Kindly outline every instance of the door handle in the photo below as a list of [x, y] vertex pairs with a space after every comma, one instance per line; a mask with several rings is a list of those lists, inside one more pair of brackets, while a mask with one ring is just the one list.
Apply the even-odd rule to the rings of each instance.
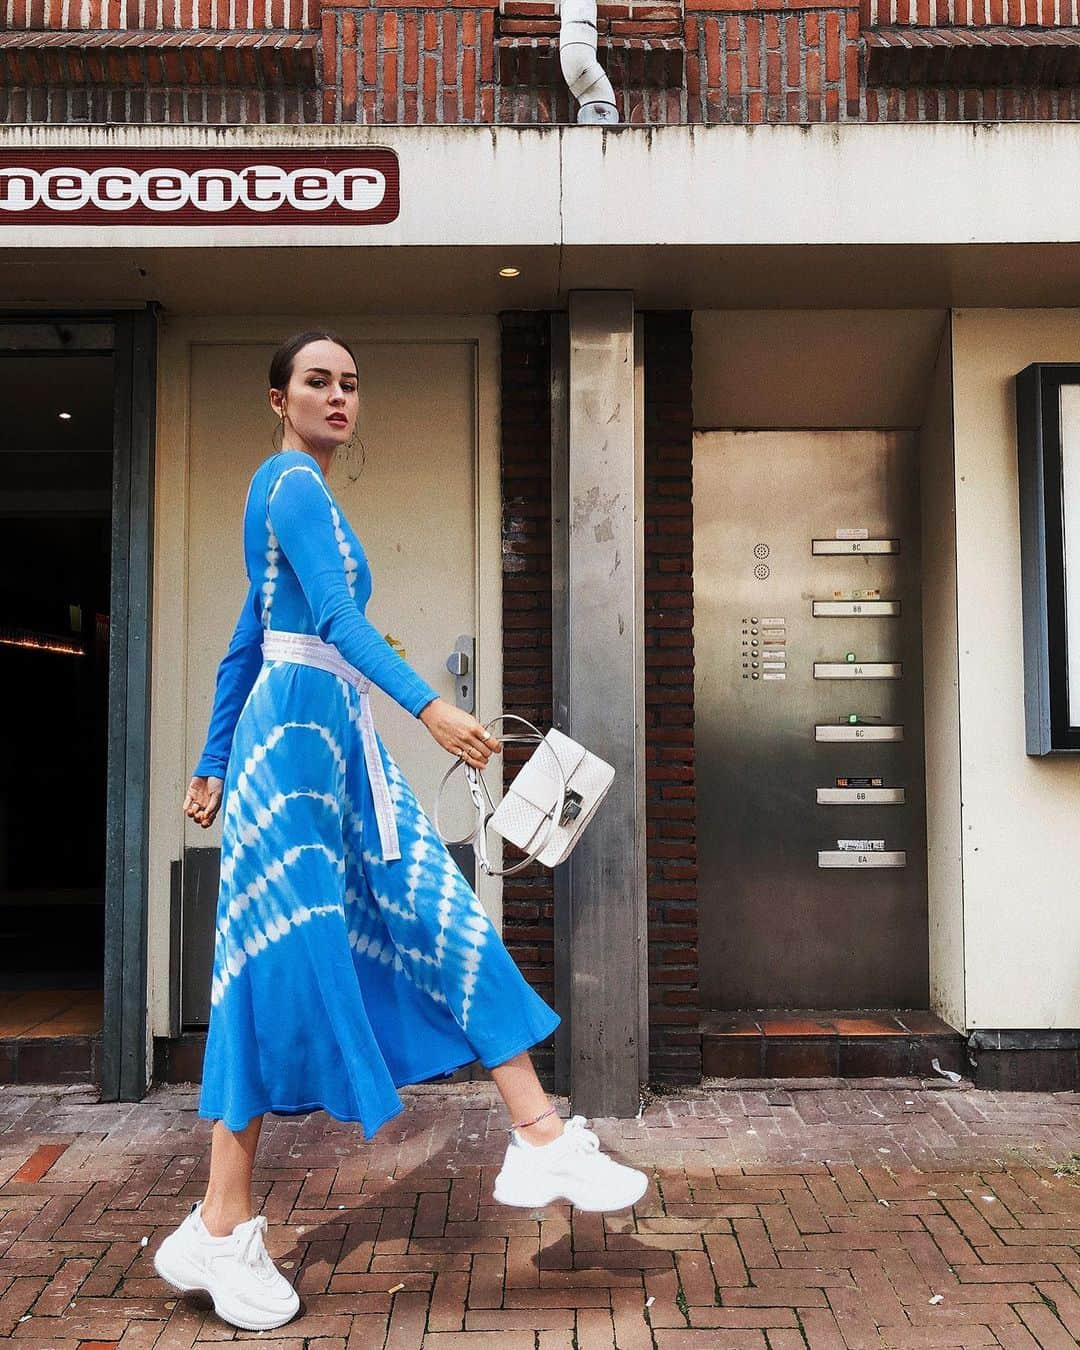
[[446, 660], [446, 669], [455, 679], [455, 700], [458, 707], [469, 713], [475, 713], [475, 682], [473, 669], [475, 661], [475, 639], [469, 635], [461, 635], [456, 640], [454, 649]]

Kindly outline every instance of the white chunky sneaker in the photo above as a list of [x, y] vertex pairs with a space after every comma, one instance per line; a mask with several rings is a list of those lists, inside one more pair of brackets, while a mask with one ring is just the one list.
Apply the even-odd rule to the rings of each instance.
[[153, 1258], [157, 1274], [179, 1292], [205, 1291], [212, 1299], [216, 1313], [229, 1324], [245, 1330], [261, 1331], [279, 1327], [295, 1316], [300, 1300], [294, 1289], [275, 1267], [263, 1243], [267, 1220], [261, 1215], [239, 1225], [226, 1237], [213, 1237], [206, 1228], [200, 1216], [201, 1205], [197, 1205], [179, 1227], [165, 1239]]
[[495, 1181], [494, 1197], [497, 1202], [510, 1206], [540, 1208], [558, 1199], [565, 1199], [584, 1212], [605, 1212], [625, 1209], [638, 1201], [647, 1189], [648, 1179], [644, 1173], [618, 1163], [602, 1152], [597, 1135], [586, 1128], [584, 1116], [573, 1116], [567, 1121], [562, 1136], [547, 1145], [531, 1146], [513, 1132], [502, 1167]]

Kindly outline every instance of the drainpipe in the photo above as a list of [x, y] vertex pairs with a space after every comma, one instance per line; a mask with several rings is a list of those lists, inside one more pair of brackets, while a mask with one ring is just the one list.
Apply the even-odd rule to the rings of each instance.
[[559, 44], [562, 73], [572, 94], [579, 102], [577, 121], [582, 124], [614, 125], [619, 123], [612, 85], [597, 58], [597, 0], [561, 0], [561, 20]]

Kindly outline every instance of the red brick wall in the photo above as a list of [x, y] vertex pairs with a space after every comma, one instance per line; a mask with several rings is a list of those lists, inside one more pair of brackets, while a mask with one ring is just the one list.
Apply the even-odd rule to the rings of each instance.
[[1073, 121], [1080, 120], [1080, 88], [1041, 89], [968, 87], [948, 85], [913, 87], [884, 86], [867, 89], [865, 97], [866, 120], [872, 122], [912, 122]]
[[[655, 1080], [696, 1081], [700, 1076], [696, 901], [697, 893], [693, 731], [691, 326], [689, 312], [645, 315], [646, 748], [650, 1030], [650, 1077]], [[502, 417], [504, 706], [547, 727], [552, 715], [551, 635], [550, 318], [546, 313], [511, 313], [502, 315]], [[554, 931], [550, 874], [532, 870], [504, 883], [504, 939], [529, 980], [549, 1001], [553, 998]], [[542, 1068], [551, 1073], [550, 1048], [539, 1055]], [[507, 751], [508, 771], [516, 764]]]
[[354, 1], [324, 0], [323, 47], [326, 86], [324, 108], [325, 121], [422, 124], [496, 122], [494, 70], [494, 7], [431, 0], [389, 8], [377, 2], [370, 7], [359, 8]]
[[[913, 76], [902, 86], [872, 77], [867, 31], [879, 26], [1055, 25], [1047, 0], [957, 0], [808, 0], [688, 0], [669, 5], [660, 0], [601, 0], [598, 17], [599, 53], [614, 87], [620, 118], [631, 125], [796, 123], [897, 120], [1063, 119], [1080, 115], [1080, 92], [1067, 79], [1055, 84], [1055, 54], [1042, 47], [1027, 63], [999, 47], [979, 56], [983, 71], [977, 88], [964, 84], [964, 44], [934, 55], [933, 63], [912, 63]], [[555, 0], [502, 0], [501, 6], [469, 0], [435, 9], [435, 0], [398, 5], [379, 0], [325, 0], [323, 47], [327, 82], [324, 115], [327, 121], [552, 125], [573, 121], [573, 107], [559, 70]], [[1077, 0], [1066, 0], [1057, 24], [1077, 25]]]
[[[242, 31], [272, 34], [304, 32], [312, 41], [304, 53], [218, 53], [206, 47], [163, 56], [148, 39], [118, 53], [76, 51], [73, 44], [16, 51], [10, 37], [48, 34], [203, 35], [230, 30], [231, 0], [32, 0], [0, 0], [0, 122], [359, 122], [379, 124], [558, 124], [573, 121], [574, 110], [559, 69], [556, 0], [246, 0]], [[599, 53], [613, 83], [621, 120], [632, 125], [1080, 119], [1080, 92], [1071, 63], [1076, 49], [1045, 44], [1056, 28], [1080, 27], [1079, 0], [653, 0], [601, 0], [598, 17]], [[1008, 44], [971, 49], [970, 30], [999, 30]], [[905, 53], [906, 34], [935, 30], [935, 45]]]
[[[493, 123], [534, 125], [572, 121], [569, 95], [560, 72], [557, 45], [558, 22], [547, 0], [465, 0], [421, 0], [388, 6], [383, 0], [324, 0], [323, 49], [327, 83], [324, 115], [327, 121], [395, 122], [409, 124]], [[624, 120], [681, 121], [685, 118], [680, 6], [651, 0], [624, 0], [600, 21], [602, 52], [618, 89]], [[651, 117], [642, 117], [636, 90], [649, 100]]]
[[735, 0], [728, 7], [712, 1], [705, 12], [688, 13], [686, 22], [688, 121], [709, 123], [814, 122], [857, 116], [859, 95], [858, 40], [858, 12], [831, 4], [814, 7], [767, 2], [749, 12]]
[[[176, 30], [211, 29], [217, 30], [308, 29], [319, 23], [320, 0], [238, 0], [84, 0], [0, 0], [0, 32], [23, 30]], [[239, 22], [230, 18], [235, 8]]]
[[[752, 10], [747, 0], [686, 0], [685, 7], [656, 0], [600, 0], [598, 21], [600, 56], [612, 80], [622, 121], [637, 125], [727, 122], [807, 122], [860, 116], [859, 17], [857, 1], [844, 7], [833, 0], [757, 0]], [[324, 0], [323, 47], [327, 86], [324, 117], [329, 121], [551, 125], [573, 121], [572, 103], [559, 69], [555, 0], [503, 0], [501, 7], [471, 1], [438, 8], [422, 3], [389, 7], [380, 0], [363, 7], [354, 0]]]
[[[543, 312], [514, 312], [501, 315], [501, 411], [503, 687], [503, 708], [546, 728], [552, 721], [551, 490], [550, 457], [550, 316]], [[548, 1002], [554, 1004], [554, 948], [552, 875], [537, 865], [503, 882], [504, 942], [528, 980]], [[553, 1072], [553, 1041], [533, 1053], [540, 1072], [550, 1083]], [[506, 747], [506, 773], [510, 777], [527, 754], [527, 748]]]
[[[1059, 28], [1074, 29], [1080, 24], [1080, 0], [861, 0], [861, 26], [872, 45], [877, 28], [912, 33], [916, 36], [935, 29], [936, 49], [916, 49], [909, 57], [900, 51], [902, 78], [879, 75], [875, 60], [882, 54], [870, 46], [864, 65], [863, 118], [868, 121], [912, 121], [1075, 120], [1080, 117], [1080, 90], [1075, 81], [1074, 50], [1032, 45]], [[970, 39], [992, 28], [1004, 34], [1010, 46], [971, 48]]]
[[981, 26], [985, 25], [1019, 27], [1028, 26], [1053, 27], [1057, 25], [1080, 26], [1080, 0], [862, 0], [862, 12], [865, 28], [880, 25], [961, 26]]
[[206, 53], [199, 58], [200, 79], [193, 82], [188, 71], [177, 74], [172, 67], [185, 65], [185, 53], [171, 53], [166, 61], [152, 49], [119, 53], [112, 77], [96, 75], [103, 65], [101, 54], [72, 54], [44, 64], [19, 53], [5, 61], [0, 51], [0, 124], [156, 124], [179, 125], [307, 124], [321, 121], [321, 98], [310, 71], [298, 70], [294, 61], [274, 61], [272, 70], [262, 61], [256, 71], [231, 80], [229, 75], [244, 71], [247, 62], [224, 53], [213, 55], [213, 69]]
[[[117, 0], [0, 0], [0, 123], [144, 123], [191, 124], [300, 123], [321, 121], [323, 100], [319, 86], [317, 35], [320, 18], [319, 0]], [[240, 31], [258, 45], [230, 45], [237, 28], [233, 12], [241, 17]]]
[[[621, 120], [632, 125], [986, 119], [1071, 118], [1080, 115], [1080, 92], [1068, 79], [1055, 83], [1057, 54], [1042, 47], [1026, 61], [1013, 49], [980, 50], [979, 87], [967, 87], [963, 62], [972, 60], [961, 33], [953, 47], [914, 62], [903, 86], [871, 75], [878, 56], [868, 44], [867, 31], [880, 26], [1054, 25], [1048, 1], [976, 0], [836, 0], [684, 0], [681, 5], [655, 0], [600, 0], [598, 19], [600, 57], [612, 80]], [[324, 0], [323, 41], [326, 81], [324, 116], [327, 121], [552, 125], [573, 121], [573, 107], [559, 69], [555, 0], [467, 0], [439, 6], [432, 0], [399, 5], [381, 0]], [[1076, 0], [1067, 0], [1057, 24], [1077, 24]]]
[[692, 428], [692, 354], [691, 315], [687, 312], [657, 312], [644, 315], [645, 411], [645, 654], [650, 1061], [650, 1078], [670, 1082], [697, 1081], [701, 1072], [701, 1043], [699, 1030], [694, 735]]

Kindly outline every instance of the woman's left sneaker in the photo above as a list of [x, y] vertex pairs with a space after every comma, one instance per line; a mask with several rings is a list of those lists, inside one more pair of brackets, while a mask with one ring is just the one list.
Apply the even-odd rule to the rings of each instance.
[[577, 1209], [589, 1212], [609, 1212], [628, 1208], [638, 1201], [647, 1189], [648, 1178], [644, 1173], [616, 1162], [601, 1151], [597, 1135], [586, 1128], [584, 1117], [574, 1116], [567, 1121], [562, 1135], [548, 1145], [532, 1146], [513, 1133], [494, 1187], [494, 1200], [505, 1205], [537, 1209], [559, 1199], [569, 1200]]
[[267, 1227], [265, 1216], [257, 1216], [235, 1227], [230, 1235], [216, 1238], [204, 1227], [198, 1203], [179, 1227], [164, 1240], [153, 1259], [158, 1275], [179, 1292], [205, 1291], [211, 1298], [218, 1316], [235, 1327], [252, 1331], [271, 1330], [289, 1321], [299, 1311], [299, 1296], [274, 1265], [262, 1240]]

